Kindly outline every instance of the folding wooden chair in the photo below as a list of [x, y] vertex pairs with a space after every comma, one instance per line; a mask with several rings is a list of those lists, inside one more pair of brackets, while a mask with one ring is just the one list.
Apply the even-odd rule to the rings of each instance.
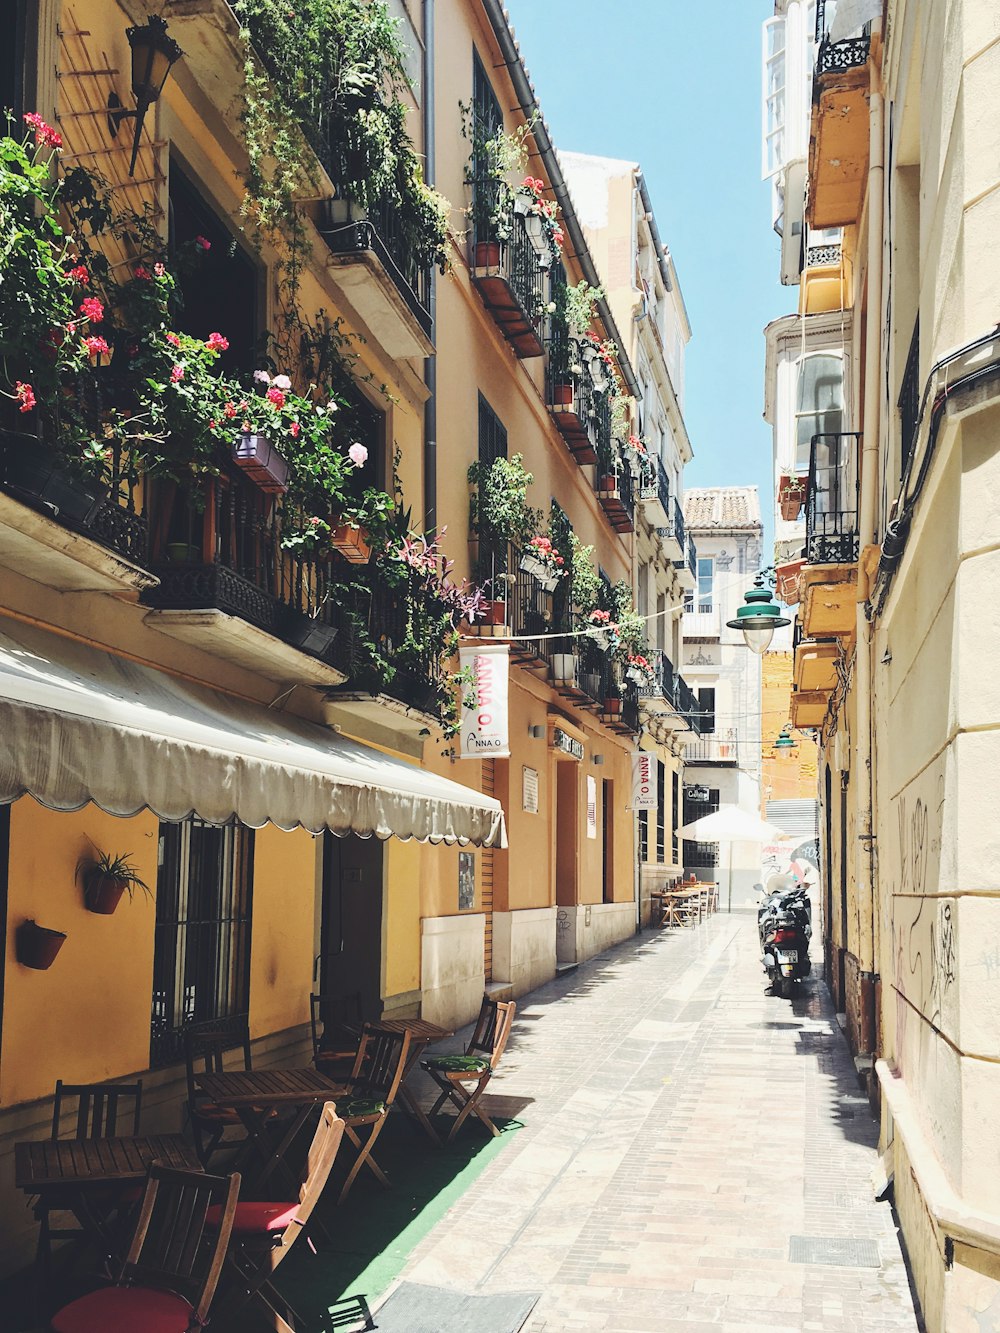
[[[268, 1202], [241, 1201], [236, 1205], [233, 1234], [227, 1265], [238, 1277], [245, 1290], [243, 1299], [225, 1311], [229, 1320], [248, 1302], [255, 1299], [265, 1306], [270, 1316], [269, 1326], [286, 1333], [295, 1333], [301, 1319], [273, 1284], [274, 1274], [300, 1236], [307, 1235], [311, 1216], [328, 1181], [344, 1132], [344, 1122], [337, 1117], [335, 1103], [324, 1104], [307, 1157], [298, 1198], [290, 1202]], [[208, 1211], [208, 1225], [217, 1225], [222, 1207], [215, 1206]]]
[[[372, 1155], [372, 1149], [382, 1129], [406, 1068], [411, 1037], [409, 1032], [397, 1033], [384, 1032], [365, 1024], [346, 1096], [337, 1098], [337, 1112], [344, 1120], [346, 1136], [357, 1150], [357, 1157], [344, 1183], [338, 1199], [339, 1204], [345, 1200], [362, 1166], [366, 1164], [383, 1186], [389, 1187], [390, 1183]], [[367, 1131], [363, 1138], [359, 1130]]]
[[226, 1054], [236, 1051], [242, 1051], [242, 1067], [246, 1070], [253, 1068], [248, 1021], [245, 1015], [191, 1024], [183, 1032], [188, 1098], [184, 1109], [191, 1124], [198, 1158], [206, 1169], [212, 1156], [222, 1145], [227, 1127], [243, 1125], [236, 1109], [211, 1102], [196, 1086], [196, 1076], [199, 1072], [216, 1073], [224, 1071]]
[[321, 1072], [334, 1079], [350, 1077], [357, 1052], [363, 1025], [361, 992], [348, 995], [310, 995], [310, 1014], [314, 1064]]
[[[80, 1139], [94, 1140], [113, 1137], [120, 1133], [133, 1136], [139, 1133], [142, 1089], [141, 1081], [129, 1084], [108, 1083], [68, 1084], [59, 1079], [55, 1086], [51, 1138], [59, 1139], [68, 1102], [77, 1101], [71, 1136]], [[71, 1211], [74, 1199], [49, 1192], [35, 1204], [34, 1214], [40, 1225], [36, 1255], [38, 1277], [48, 1286], [51, 1268], [52, 1240], [79, 1239], [87, 1234], [80, 1226], [55, 1228], [51, 1224], [51, 1213]], [[123, 1192], [111, 1190], [107, 1211], [111, 1213], [124, 1197]]]
[[[450, 1143], [470, 1114], [475, 1114], [494, 1137], [501, 1133], [481, 1105], [481, 1098], [501, 1058], [509, 1036], [516, 1008], [515, 1001], [494, 1001], [484, 997], [477, 1023], [464, 1054], [434, 1056], [422, 1062], [422, 1067], [442, 1090], [429, 1115], [435, 1116], [449, 1099], [459, 1110], [447, 1139]], [[466, 1084], [474, 1085], [468, 1090]]]
[[[157, 1330], [184, 1333], [201, 1329], [206, 1322], [232, 1232], [240, 1180], [238, 1173], [219, 1178], [199, 1172], [177, 1171], [155, 1163], [149, 1169], [135, 1233], [116, 1285], [92, 1292], [63, 1307], [50, 1321], [51, 1333], [108, 1333], [112, 1329]], [[217, 1226], [207, 1229], [207, 1213], [218, 1205]]]

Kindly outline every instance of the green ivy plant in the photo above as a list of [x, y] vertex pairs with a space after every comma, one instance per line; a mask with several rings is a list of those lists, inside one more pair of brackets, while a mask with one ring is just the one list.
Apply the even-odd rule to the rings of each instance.
[[532, 474], [524, 468], [522, 455], [518, 453], [508, 458], [501, 456], [487, 463], [477, 459], [468, 469], [468, 481], [473, 488], [470, 499], [470, 527], [483, 540], [495, 545], [510, 543], [522, 546], [541, 530], [542, 513], [527, 504], [527, 491], [533, 480]]

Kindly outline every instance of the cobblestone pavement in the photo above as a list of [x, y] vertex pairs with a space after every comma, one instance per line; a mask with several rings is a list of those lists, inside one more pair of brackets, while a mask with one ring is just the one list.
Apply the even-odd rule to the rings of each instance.
[[[890, 1206], [874, 1202], [870, 1180], [878, 1135], [824, 985], [814, 979], [794, 1001], [766, 996], [752, 914], [733, 914], [687, 929], [644, 934], [523, 998], [491, 1100], [492, 1110], [524, 1123], [509, 1145], [414, 1251], [403, 1278], [467, 1291], [536, 1290], [543, 1293], [526, 1328], [532, 1333], [574, 1333], [598, 1329], [621, 1333], [847, 1333], [918, 1329]], [[852, 1243], [851, 1262], [867, 1261], [878, 1267], [835, 1266], [828, 1262], [796, 1263], [796, 1236]]]

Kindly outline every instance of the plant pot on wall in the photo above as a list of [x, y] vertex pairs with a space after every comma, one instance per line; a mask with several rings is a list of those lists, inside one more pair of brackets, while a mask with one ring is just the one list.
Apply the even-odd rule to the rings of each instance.
[[83, 524], [89, 522], [107, 497], [108, 489], [92, 478], [65, 472], [52, 448], [37, 436], [4, 430], [0, 435], [3, 463], [3, 484], [31, 503], [61, 517]]
[[344, 523], [331, 526], [330, 544], [344, 559], [353, 564], [366, 564], [371, 557], [371, 549], [366, 530], [355, 524]]
[[484, 602], [485, 617], [482, 623], [489, 626], [502, 626], [506, 624], [506, 602], [502, 600]]
[[39, 926], [34, 920], [28, 919], [21, 923], [16, 932], [16, 956], [19, 963], [35, 970], [48, 970], [66, 939], [65, 933]]
[[94, 873], [86, 876], [84, 886], [84, 899], [87, 910], [99, 915], [110, 915], [114, 913], [128, 885], [124, 881], [99, 873]]
[[553, 654], [551, 661], [552, 678], [556, 683], [575, 684], [576, 678], [578, 659], [575, 654]]

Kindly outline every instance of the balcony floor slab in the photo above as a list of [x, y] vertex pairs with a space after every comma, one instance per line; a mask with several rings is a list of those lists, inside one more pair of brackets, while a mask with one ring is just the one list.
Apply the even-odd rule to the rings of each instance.
[[55, 519], [0, 491], [0, 564], [42, 585], [62, 591], [95, 591], [120, 594], [140, 591], [157, 586], [159, 580], [154, 574], [130, 562], [98, 542], [64, 526]]
[[158, 631], [231, 663], [277, 684], [300, 682], [331, 687], [341, 684], [348, 678], [337, 669], [245, 620], [215, 609], [179, 610], [150, 610], [143, 619], [145, 624]]

